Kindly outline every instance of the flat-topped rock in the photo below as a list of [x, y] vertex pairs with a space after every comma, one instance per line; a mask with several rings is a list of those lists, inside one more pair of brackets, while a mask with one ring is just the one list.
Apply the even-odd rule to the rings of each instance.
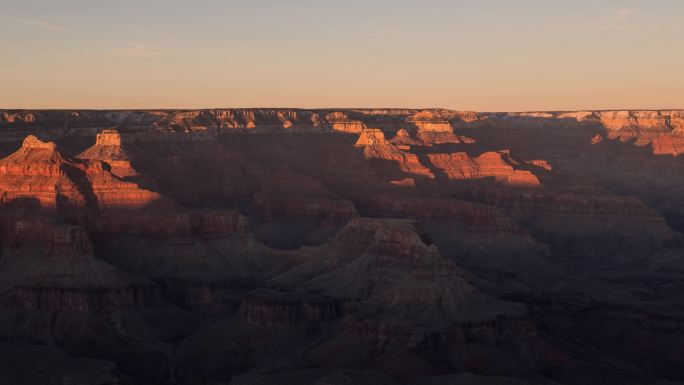
[[121, 146], [121, 137], [118, 131], [114, 130], [104, 130], [96, 136], [96, 145], [111, 146]]
[[24, 140], [22, 144], [22, 148], [35, 148], [42, 149], [55, 150], [56, 146], [54, 142], [45, 142], [33, 135], [28, 135]]
[[362, 130], [358, 139], [355, 145], [358, 146], [363, 146], [380, 144], [387, 143], [384, 133], [379, 129], [369, 128], [371, 129], [366, 129]]

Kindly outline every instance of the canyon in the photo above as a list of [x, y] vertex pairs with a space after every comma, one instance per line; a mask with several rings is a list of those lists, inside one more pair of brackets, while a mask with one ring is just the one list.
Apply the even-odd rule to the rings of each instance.
[[238, 384], [407, 384], [684, 384], [684, 110], [485, 113], [430, 109], [260, 109], [184, 110], [0, 110], [0, 353], [0, 384], [12, 384], [30, 376], [32, 383], [201, 385]]

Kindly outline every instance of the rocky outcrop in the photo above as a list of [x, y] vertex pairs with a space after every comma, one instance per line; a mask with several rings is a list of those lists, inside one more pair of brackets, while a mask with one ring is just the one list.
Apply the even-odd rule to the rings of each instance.
[[550, 162], [546, 160], [540, 159], [533, 159], [535, 160], [526, 161], [525, 163], [538, 167], [547, 171], [551, 171], [554, 169], [553, 168]]
[[94, 161], [87, 164], [84, 170], [85, 177], [82, 181], [88, 183], [84, 188], [93, 195], [96, 200], [98, 208], [103, 209], [115, 209], [119, 210], [144, 208], [155, 205], [165, 205], [169, 206], [171, 202], [164, 202], [162, 196], [157, 193], [139, 187], [136, 183], [124, 181], [105, 168], [105, 163], [98, 161]]
[[[602, 125], [609, 132], [626, 131], [637, 132], [652, 132], [663, 133], [672, 131], [673, 129], [670, 123], [670, 112], [650, 111], [604, 111], [595, 114], [583, 116], [580, 120], [598, 119]], [[675, 125], [679, 119], [679, 113], [674, 111]]]
[[396, 146], [387, 140], [383, 132], [378, 129], [365, 129], [360, 135], [356, 143], [357, 147], [363, 148], [364, 156], [368, 159], [374, 160], [388, 161], [395, 164], [397, 168], [403, 172], [410, 174], [432, 179], [434, 176], [427, 167], [422, 164], [417, 155], [410, 152], [408, 146]]
[[[17, 200], [37, 200], [42, 207], [53, 209], [60, 207], [120, 208], [131, 208], [148, 206], [162, 199], [158, 194], [141, 188], [137, 184], [124, 181], [110, 171], [111, 167], [108, 163], [94, 159], [84, 160], [66, 158], [58, 150], [54, 143], [41, 141], [30, 134], [24, 141], [20, 149], [6, 158], [0, 160], [0, 174], [3, 178], [0, 182], [1, 202], [11, 202]], [[99, 140], [109, 140], [106, 135]], [[95, 145], [101, 149], [102, 145]]]
[[355, 144], [357, 146], [369, 146], [384, 145], [388, 143], [383, 132], [378, 129], [366, 129], [361, 132], [358, 139]]
[[121, 137], [118, 131], [114, 130], [104, 130], [97, 135], [95, 144], [77, 156], [79, 158], [94, 161], [100, 161], [108, 165], [112, 174], [120, 178], [124, 178], [139, 175], [132, 167], [130, 159], [127, 153], [123, 150], [122, 146]]
[[591, 127], [604, 132], [609, 139], [618, 139], [624, 142], [631, 141], [638, 146], [650, 146], [653, 154], [658, 155], [681, 155], [684, 142], [684, 112], [679, 110], [616, 110], [610, 111], [545, 112], [525, 113], [483, 114], [481, 120], [468, 123], [472, 126], [490, 126], [495, 125], [503, 127], [514, 126], [529, 126], [576, 128], [581, 127]]
[[452, 126], [452, 122], [456, 121], [461, 122], [472, 122], [479, 118], [476, 113], [464, 112], [457, 112], [445, 110], [423, 110], [410, 115], [405, 119], [406, 123], [417, 127], [417, 138], [427, 144], [462, 143], [475, 143], [472, 139], [464, 136], [456, 135]]
[[356, 134], [361, 132], [367, 127], [364, 123], [358, 120], [354, 120], [349, 118], [346, 113], [340, 112], [333, 112], [326, 115], [325, 119], [330, 125], [333, 130], [346, 133], [354, 133]]
[[450, 117], [447, 111], [440, 111], [424, 110], [415, 113], [406, 118], [406, 122], [413, 124], [418, 128], [418, 132], [453, 132]]
[[0, 172], [7, 176], [28, 176], [57, 177], [63, 174], [62, 167], [64, 160], [61, 154], [57, 151], [56, 146], [53, 142], [44, 142], [31, 134], [24, 139], [20, 149], [0, 162]]
[[664, 135], [660, 135], [652, 138], [650, 143], [652, 148], [653, 153], [657, 155], [667, 155], [678, 156], [684, 153], [684, 133], [677, 132], [677, 134]]
[[498, 183], [511, 186], [526, 187], [535, 187], [540, 185], [540, 181], [535, 175], [528, 171], [515, 169], [512, 164], [515, 164], [507, 151], [500, 151], [498, 152], [486, 152], [474, 158], [470, 157], [467, 153], [462, 152], [447, 154], [429, 154], [428, 157], [431, 163], [443, 172], [450, 179], [458, 180], [479, 179], [493, 177]]
[[422, 110], [414, 112], [405, 118], [405, 122], [415, 124], [419, 131], [428, 132], [453, 132], [452, 122], [465, 123], [470, 123], [480, 119], [480, 114], [475, 112], [461, 111], [455, 111], [440, 109], [434, 109], [430, 110]]
[[597, 145], [603, 143], [605, 140], [601, 134], [597, 134], [591, 139], [590, 143], [593, 145]]
[[400, 129], [390, 141], [393, 144], [397, 146], [421, 146], [426, 144], [423, 141], [412, 137], [410, 133], [405, 129]]
[[85, 205], [86, 198], [79, 189], [78, 185], [70, 176], [70, 171], [78, 172], [75, 165], [69, 164], [63, 156], [58, 152], [55, 144], [51, 142], [43, 142], [31, 134], [25, 138], [20, 149], [9, 156], [0, 160], [0, 203], [5, 203], [17, 200], [37, 200], [42, 207], [54, 209], [59, 205]]
[[684, 152], [684, 112], [680, 111], [610, 111], [598, 113], [596, 118], [607, 131], [609, 138], [623, 140], [621, 141], [634, 140], [635, 144], [641, 146], [650, 145], [654, 154], [661, 155], [678, 155]]

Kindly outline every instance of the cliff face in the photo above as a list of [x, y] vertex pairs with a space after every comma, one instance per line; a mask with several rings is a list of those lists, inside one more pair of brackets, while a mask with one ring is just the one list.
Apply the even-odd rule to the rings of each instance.
[[36, 199], [42, 207], [56, 208], [58, 204], [66, 201], [73, 204], [80, 205], [85, 204], [85, 198], [74, 181], [68, 175], [69, 165], [64, 158], [57, 150], [55, 144], [51, 142], [43, 142], [31, 134], [24, 140], [20, 149], [6, 158], [0, 161], [0, 174], [2, 178], [0, 189], [3, 203], [21, 199]]
[[636, 146], [650, 146], [654, 155], [672, 155], [676, 156], [682, 153], [682, 144], [684, 140], [683, 118], [684, 112], [680, 110], [640, 111], [628, 111], [588, 111], [557, 113], [519, 113], [487, 115], [485, 120], [475, 123], [488, 122], [483, 124], [513, 125], [526, 124], [562, 127], [570, 127], [580, 125], [597, 127], [604, 131], [610, 139], [618, 139], [622, 141], [633, 141]]
[[[682, 158], [684, 123], [683, 111], [611, 111], [482, 113], [429, 109], [216, 109], [208, 110], [78, 111], [0, 111], [0, 339], [12, 343], [44, 344], [71, 354], [107, 358], [128, 382], [190, 384], [218, 383], [249, 370], [297, 375], [299, 368], [336, 368], [345, 373], [380, 372], [402, 383], [422, 383], [426, 376], [468, 372], [549, 383], [618, 383], [625, 378], [643, 378], [642, 383], [656, 383], [664, 372], [670, 380], [684, 380], [677, 341], [683, 333], [681, 248], [684, 219]], [[646, 349], [652, 338], [659, 346]]]
[[430, 178], [434, 178], [430, 170], [421, 163], [417, 155], [407, 151], [410, 147], [405, 145], [396, 145], [387, 140], [383, 132], [378, 129], [369, 129], [361, 132], [360, 136], [356, 143], [357, 147], [363, 148], [364, 156], [368, 159], [376, 159], [382, 161], [388, 161], [395, 164], [398, 169], [408, 174]]
[[[62, 155], [53, 142], [44, 142], [31, 135], [24, 140], [20, 149], [6, 158], [0, 161], [0, 175], [4, 176], [0, 189], [5, 203], [20, 199], [36, 199], [44, 208], [55, 208], [67, 204], [78, 207], [105, 208], [113, 206], [120, 207], [141, 207], [162, 198], [158, 195], [139, 187], [133, 183], [126, 182], [111, 172], [110, 158], [104, 155], [103, 160], [93, 158], [85, 161], [70, 159]], [[111, 145], [107, 147], [119, 147]]]
[[518, 163], [511, 158], [509, 152], [504, 151], [500, 152], [486, 152], [472, 159], [467, 153], [462, 152], [447, 154], [432, 154], [428, 155], [430, 162], [436, 167], [446, 174], [449, 179], [479, 179], [492, 177], [498, 182], [505, 185], [534, 187], [540, 185], [539, 179], [529, 171], [514, 169], [514, 165]]
[[136, 176], [137, 172], [131, 166], [130, 158], [122, 148], [122, 142], [120, 134], [115, 130], [103, 130], [101, 133], [97, 134], [96, 141], [94, 145], [78, 155], [78, 158], [96, 161], [101, 161], [110, 167], [110, 171], [117, 177], [122, 178]]

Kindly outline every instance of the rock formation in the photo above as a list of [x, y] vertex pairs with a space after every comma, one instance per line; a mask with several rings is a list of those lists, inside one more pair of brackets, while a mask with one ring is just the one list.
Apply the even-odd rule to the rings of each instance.
[[75, 205], [81, 205], [85, 203], [85, 199], [75, 182], [68, 176], [71, 166], [58, 151], [55, 144], [51, 142], [44, 142], [30, 134], [23, 142], [20, 149], [9, 156], [0, 160], [0, 202], [4, 203], [24, 199], [36, 199], [42, 207], [55, 208], [60, 204], [68, 203]]
[[[162, 199], [159, 195], [141, 188], [134, 183], [124, 181], [110, 171], [110, 163], [115, 164], [118, 171], [123, 169], [130, 170], [125, 172], [130, 175], [134, 173], [129, 164], [124, 166], [111, 160], [110, 156], [117, 151], [118, 145], [100, 143], [86, 152], [92, 154], [101, 149], [104, 161], [91, 159], [84, 162], [77, 159], [67, 159], [58, 150], [54, 143], [41, 141], [31, 134], [24, 141], [20, 149], [6, 158], [0, 160], [0, 174], [3, 180], [0, 190], [2, 194], [2, 202], [10, 202], [22, 199], [26, 200], [35, 199], [45, 208], [55, 208], [67, 205], [71, 206], [104, 208], [141, 207]], [[101, 141], [114, 140], [109, 132], [97, 138]]]
[[539, 179], [529, 171], [517, 170], [510, 164], [514, 162], [507, 151], [501, 151], [497, 152], [486, 152], [472, 159], [467, 153], [463, 152], [447, 154], [428, 154], [429, 159], [432, 164], [446, 174], [449, 179], [480, 179], [489, 177], [493, 177], [497, 182], [505, 185], [534, 187], [540, 185]]
[[355, 145], [364, 149], [364, 156], [368, 159], [373, 159], [389, 161], [395, 163], [398, 168], [402, 171], [410, 174], [430, 178], [434, 178], [433, 174], [420, 161], [417, 155], [407, 152], [408, 148], [404, 146], [399, 147], [386, 140], [384, 133], [378, 129], [367, 129], [362, 131]]
[[423, 141], [412, 137], [410, 133], [406, 129], [402, 129], [398, 130], [396, 134], [390, 141], [393, 144], [399, 146], [421, 146], [425, 144]]
[[104, 130], [98, 134], [94, 145], [78, 155], [79, 158], [89, 160], [101, 161], [108, 165], [112, 174], [120, 178], [124, 178], [137, 175], [137, 172], [132, 168], [129, 157], [122, 148], [122, 143], [120, 134], [115, 130]]
[[331, 126], [334, 131], [338, 131], [346, 133], [359, 133], [363, 131], [366, 127], [364, 123], [358, 120], [354, 120], [350, 119], [345, 113], [341, 112], [333, 112], [326, 115], [325, 119]]

